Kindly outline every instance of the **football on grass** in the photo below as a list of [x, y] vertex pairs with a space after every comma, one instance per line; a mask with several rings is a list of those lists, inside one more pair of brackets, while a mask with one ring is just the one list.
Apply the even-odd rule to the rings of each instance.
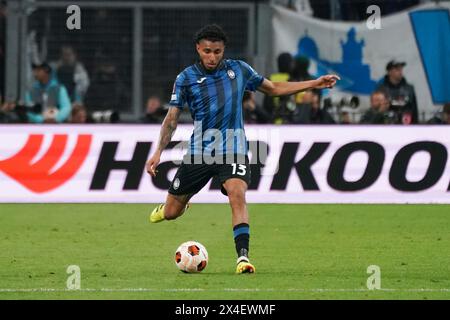
[[179, 246], [175, 253], [175, 261], [177, 266], [182, 272], [189, 273], [196, 273], [200, 272], [206, 268], [208, 261], [208, 254], [206, 249], [203, 245], [198, 242], [194, 241], [189, 241], [184, 243]]

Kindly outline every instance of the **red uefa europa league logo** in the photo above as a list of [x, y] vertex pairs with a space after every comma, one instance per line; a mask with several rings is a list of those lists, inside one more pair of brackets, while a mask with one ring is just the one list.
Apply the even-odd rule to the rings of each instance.
[[72, 178], [80, 168], [87, 156], [89, 151], [92, 139], [92, 135], [78, 135], [75, 147], [69, 157], [61, 167], [52, 173], [52, 169], [62, 156], [66, 147], [68, 135], [64, 134], [58, 134], [54, 135], [50, 146], [46, 153], [36, 163], [30, 163], [42, 147], [44, 135], [40, 134], [31, 134], [22, 149], [13, 156], [7, 159], [0, 161], [0, 170], [29, 190], [36, 193], [44, 193], [50, 191], [59, 187]]

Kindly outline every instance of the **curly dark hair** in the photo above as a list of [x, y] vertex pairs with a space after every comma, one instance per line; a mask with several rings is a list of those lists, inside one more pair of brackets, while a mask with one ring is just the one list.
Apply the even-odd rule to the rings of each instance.
[[223, 41], [224, 44], [227, 44], [228, 40], [228, 37], [220, 26], [216, 24], [211, 24], [203, 27], [199, 30], [198, 30], [194, 36], [194, 41], [197, 45], [202, 39], [208, 40], [214, 42], [219, 41]]

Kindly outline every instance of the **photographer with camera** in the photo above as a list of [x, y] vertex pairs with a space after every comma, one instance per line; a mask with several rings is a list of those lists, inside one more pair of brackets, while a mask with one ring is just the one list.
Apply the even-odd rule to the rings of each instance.
[[403, 69], [406, 64], [405, 62], [400, 62], [392, 59], [386, 66], [387, 73], [383, 80], [379, 83], [378, 90], [386, 91], [390, 99], [390, 110], [394, 112], [396, 117], [396, 123], [401, 124], [414, 124], [418, 123], [418, 111], [414, 87], [407, 82], [403, 75]]
[[28, 109], [27, 116], [30, 123], [59, 123], [63, 122], [69, 118], [71, 111], [71, 103], [67, 91], [64, 86], [59, 83], [56, 79], [52, 78], [51, 74], [52, 70], [49, 64], [45, 63], [31, 65], [33, 69], [33, 74], [36, 80], [33, 84], [31, 89], [26, 93], [25, 100], [25, 105]]

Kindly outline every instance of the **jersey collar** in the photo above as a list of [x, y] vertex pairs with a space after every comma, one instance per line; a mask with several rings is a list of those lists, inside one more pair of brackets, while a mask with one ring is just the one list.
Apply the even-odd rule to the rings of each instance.
[[222, 59], [217, 68], [211, 71], [206, 69], [202, 64], [201, 61], [197, 61], [195, 64], [196, 67], [201, 73], [206, 75], [207, 74], [211, 75], [225, 68], [226, 66], [225, 59]]

